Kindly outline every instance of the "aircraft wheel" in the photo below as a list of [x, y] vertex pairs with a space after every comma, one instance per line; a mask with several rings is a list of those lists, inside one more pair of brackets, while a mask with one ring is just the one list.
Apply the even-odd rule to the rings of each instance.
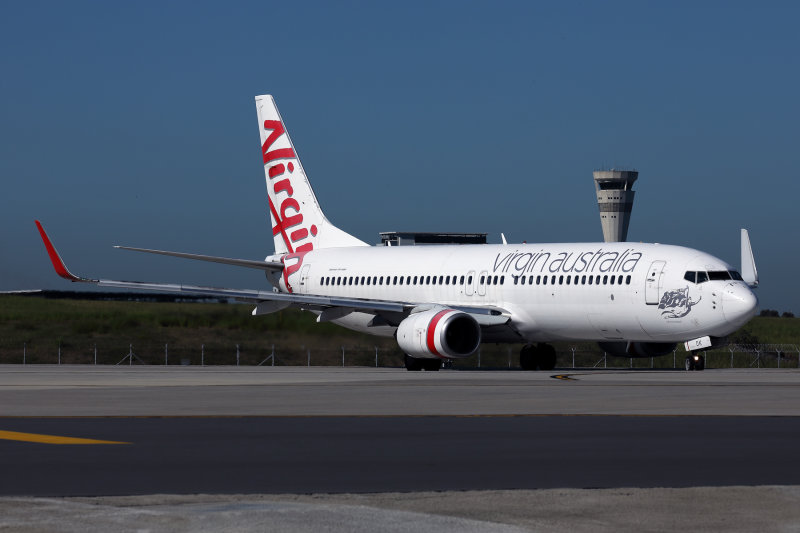
[[441, 367], [442, 363], [439, 359], [429, 359], [422, 362], [422, 368], [426, 371], [439, 371]]
[[542, 370], [551, 370], [555, 369], [557, 356], [555, 349], [552, 345], [546, 344], [541, 344], [537, 347], [538, 355], [538, 367]]
[[418, 371], [422, 370], [423, 366], [423, 361], [417, 358], [412, 357], [406, 354], [405, 357], [405, 366], [408, 371]]
[[694, 370], [694, 362], [691, 356], [687, 356], [685, 360], [685, 369], [686, 371], [690, 371]]
[[694, 369], [700, 371], [704, 370], [705, 366], [705, 360], [704, 356], [701, 355], [698, 360]]
[[535, 361], [536, 350], [534, 346], [528, 344], [523, 347], [520, 352], [520, 367], [524, 370], [536, 370], [536, 359]]

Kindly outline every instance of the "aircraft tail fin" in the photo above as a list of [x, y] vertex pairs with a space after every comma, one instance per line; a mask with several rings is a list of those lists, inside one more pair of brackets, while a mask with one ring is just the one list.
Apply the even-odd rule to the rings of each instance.
[[742, 279], [751, 287], [757, 287], [759, 283], [758, 274], [750, 241], [748, 229], [741, 229], [741, 271]]
[[339, 229], [327, 220], [316, 198], [271, 94], [255, 96], [259, 127], [275, 250], [277, 254], [301, 253], [321, 248], [360, 246], [369, 246], [364, 242]]

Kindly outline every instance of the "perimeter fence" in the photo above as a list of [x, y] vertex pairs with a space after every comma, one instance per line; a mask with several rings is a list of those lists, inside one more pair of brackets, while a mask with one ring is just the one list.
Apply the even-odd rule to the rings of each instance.
[[[33, 339], [21, 344], [0, 340], [0, 363], [7, 364], [197, 365], [282, 366], [403, 367], [404, 354], [392, 339], [381, 339], [382, 344], [296, 345], [269, 341], [236, 343], [207, 341], [172, 343], [133, 339], [84, 339], [61, 338], [41, 340]], [[632, 358], [611, 356], [589, 343], [579, 344], [555, 343], [557, 354], [557, 368], [592, 369], [683, 369], [686, 353], [681, 346], [665, 356], [649, 358]], [[800, 368], [800, 346], [793, 344], [733, 344], [704, 352], [707, 368]], [[519, 369], [519, 351], [522, 345], [482, 345], [479, 351], [469, 358], [450, 361], [447, 366], [458, 369]]]

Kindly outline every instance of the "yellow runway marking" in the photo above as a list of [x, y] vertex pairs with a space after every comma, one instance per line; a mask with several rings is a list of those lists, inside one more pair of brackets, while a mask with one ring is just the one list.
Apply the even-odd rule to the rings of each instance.
[[50, 435], [26, 433], [0, 430], [0, 440], [9, 440], [49, 444], [74, 445], [99, 444], [131, 444], [126, 442], [112, 441], [89, 439]]
[[568, 374], [560, 374], [558, 375], [551, 376], [551, 377], [556, 379], [568, 381], [577, 381], [577, 379], [572, 377]]

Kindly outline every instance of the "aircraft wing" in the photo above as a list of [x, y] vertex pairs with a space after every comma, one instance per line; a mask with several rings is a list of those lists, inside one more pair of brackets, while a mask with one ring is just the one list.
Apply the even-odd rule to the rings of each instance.
[[[351, 312], [379, 313], [387, 324], [394, 325], [414, 309], [420, 306], [420, 303], [326, 296], [307, 294], [292, 294], [270, 291], [208, 287], [191, 285], [112, 280], [87, 278], [75, 275], [66, 266], [40, 222], [35, 222], [56, 273], [61, 277], [73, 282], [91, 283], [101, 287], [157, 291], [170, 293], [200, 295], [223, 298], [231, 298], [241, 302], [254, 303], [258, 305], [254, 314], [273, 312], [290, 306], [315, 311], [323, 311], [335, 308]], [[283, 264], [276, 262], [262, 262], [183, 253], [121, 247], [117, 248], [202, 260], [266, 270], [278, 270], [283, 268]], [[476, 307], [452, 306], [451, 308], [475, 315], [476, 320], [484, 327], [504, 325], [511, 319], [503, 310], [491, 307]]]
[[282, 271], [284, 264], [277, 261], [259, 261], [212, 256], [179, 252], [157, 250], [122, 246], [114, 246], [114, 248], [132, 251], [142, 252], [177, 257], [218, 263], [263, 270], [268, 271]]

